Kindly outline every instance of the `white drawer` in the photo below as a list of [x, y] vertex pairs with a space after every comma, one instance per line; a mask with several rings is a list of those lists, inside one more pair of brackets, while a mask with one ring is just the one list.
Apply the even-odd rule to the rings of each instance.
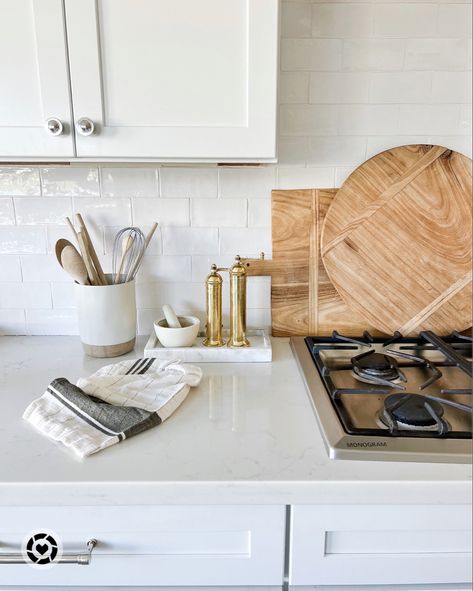
[[295, 586], [314, 585], [364, 585], [454, 583], [469, 583], [471, 579], [471, 506], [296, 506], [292, 508], [290, 556], [290, 584]]
[[285, 507], [280, 506], [171, 506], [121, 507], [17, 507], [0, 509], [0, 553], [18, 552], [23, 540], [31, 531], [44, 529], [54, 532], [62, 542], [65, 551], [83, 551], [87, 540], [95, 537], [98, 541], [90, 565], [57, 564], [40, 570], [27, 564], [0, 564], [0, 585], [66, 585], [118, 586], [271, 585], [282, 585], [284, 558]]

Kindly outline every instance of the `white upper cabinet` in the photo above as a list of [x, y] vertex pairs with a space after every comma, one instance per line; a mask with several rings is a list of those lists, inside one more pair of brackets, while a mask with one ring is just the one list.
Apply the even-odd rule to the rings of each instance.
[[276, 119], [278, 16], [278, 0], [63, 0], [0, 0], [0, 77], [2, 87], [0, 97], [0, 159], [38, 159], [129, 160], [246, 162], [274, 160], [276, 155]]
[[65, 0], [73, 102], [76, 126], [77, 157], [156, 159], [163, 160], [254, 160], [275, 159], [275, 143], [277, 60], [277, 0]]
[[65, 29], [64, 25], [63, 4], [61, 0], [0, 0], [0, 160], [36, 158], [69, 158], [74, 156], [74, 146], [71, 131], [71, 114]]

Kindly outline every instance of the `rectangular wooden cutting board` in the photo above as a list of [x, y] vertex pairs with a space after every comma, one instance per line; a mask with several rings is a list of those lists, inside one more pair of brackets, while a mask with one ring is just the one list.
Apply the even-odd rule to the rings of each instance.
[[334, 329], [345, 335], [362, 335], [364, 330], [368, 330], [374, 335], [379, 334], [347, 307], [330, 281], [324, 267], [320, 253], [320, 239], [324, 218], [338, 189], [306, 189], [302, 190], [272, 190], [272, 260], [244, 259], [248, 275], [271, 276], [272, 280], [271, 290], [272, 336], [289, 336], [330, 335]]

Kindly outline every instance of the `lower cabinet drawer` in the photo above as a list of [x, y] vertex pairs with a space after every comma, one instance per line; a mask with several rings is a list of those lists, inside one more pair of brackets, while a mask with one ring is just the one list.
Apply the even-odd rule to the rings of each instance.
[[20, 552], [23, 541], [34, 531], [49, 532], [62, 543], [64, 554], [71, 552], [83, 553], [88, 539], [98, 539], [89, 565], [57, 564], [41, 567], [24, 564], [7, 564], [0, 562], [0, 585], [77, 586], [194, 586], [282, 585], [284, 566], [285, 510], [282, 506], [161, 506], [141, 507], [121, 506], [117, 507], [26, 507], [0, 508], [0, 556]]
[[314, 585], [406, 585], [443, 583], [450, 584], [471, 582], [471, 535], [471, 506], [296, 506], [292, 508], [291, 523], [290, 566], [290, 584], [295, 586]]

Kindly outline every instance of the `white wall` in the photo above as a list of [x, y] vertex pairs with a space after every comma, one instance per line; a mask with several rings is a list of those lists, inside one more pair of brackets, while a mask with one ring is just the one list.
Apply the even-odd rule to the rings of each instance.
[[[34, 167], [0, 168], [0, 333], [61, 334], [77, 332], [71, 281], [58, 266], [52, 253], [57, 237], [70, 237], [63, 217], [79, 210], [93, 226], [93, 238], [109, 267], [111, 240], [118, 227], [131, 224], [146, 227], [153, 218], [162, 223], [142, 269], [138, 286], [139, 332], [147, 334], [162, 302], [170, 302], [181, 312], [201, 313], [204, 307], [204, 279], [212, 262], [228, 266], [234, 254], [257, 255], [262, 249], [270, 254], [270, 192], [272, 188], [321, 187], [339, 186], [352, 170], [370, 156], [393, 145], [418, 142], [442, 144], [470, 155], [471, 113], [471, 6], [469, 2], [427, 1], [322, 2], [294, 1], [282, 3], [279, 165], [272, 167], [133, 167]], [[262, 326], [270, 323], [269, 281], [255, 277], [249, 285], [249, 324]]]

